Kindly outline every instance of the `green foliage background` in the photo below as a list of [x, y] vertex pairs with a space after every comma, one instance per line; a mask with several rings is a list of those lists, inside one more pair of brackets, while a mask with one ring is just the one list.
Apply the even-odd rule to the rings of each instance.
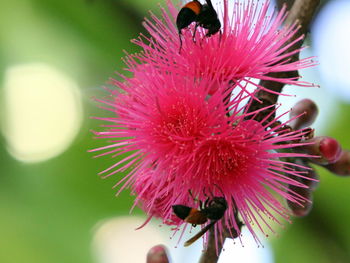
[[[102, 95], [99, 87], [104, 85], [113, 72], [122, 68], [123, 48], [131, 52], [136, 51], [128, 39], [135, 38], [142, 29], [141, 22], [148, 9], [158, 10], [156, 4], [159, 0], [74, 0], [3, 0], [0, 5], [0, 82], [6, 68], [12, 65], [28, 62], [45, 62], [55, 66], [76, 80], [83, 89], [84, 101], [84, 122], [79, 135], [69, 149], [59, 156], [48, 161], [36, 164], [24, 164], [13, 159], [7, 151], [4, 140], [0, 139], [0, 262], [9, 263], [26, 262], [46, 263], [62, 263], [67, 262], [84, 263], [93, 262], [90, 250], [93, 226], [101, 219], [128, 213], [132, 199], [126, 190], [116, 200], [112, 187], [118, 178], [102, 180], [95, 174], [112, 163], [109, 158], [93, 160], [87, 150], [101, 145], [100, 142], [92, 140], [89, 130], [97, 128], [98, 122], [88, 118], [96, 115], [101, 112], [89, 97]], [[320, 170], [322, 182], [315, 194], [315, 204], [311, 215], [303, 219], [298, 219], [277, 238], [272, 241], [276, 262], [286, 263], [293, 262], [307, 263], [350, 262], [350, 210], [349, 179], [333, 176], [324, 170]], [[350, 148], [349, 126], [347, 122], [350, 118], [350, 105], [342, 105], [341, 115], [337, 116], [336, 125], [328, 130], [328, 134], [337, 138], [346, 148]]]

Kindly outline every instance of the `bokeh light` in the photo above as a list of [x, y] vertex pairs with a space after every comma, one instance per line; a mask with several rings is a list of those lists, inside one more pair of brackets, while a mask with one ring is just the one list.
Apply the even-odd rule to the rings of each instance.
[[97, 262], [98, 263], [110, 263], [139, 262], [144, 262], [149, 249], [155, 245], [165, 243], [167, 240], [165, 235], [159, 231], [158, 226], [154, 226], [153, 224], [148, 224], [147, 227], [137, 230], [134, 229], [142, 224], [144, 219], [133, 216], [126, 216], [124, 217], [119, 217], [101, 222], [97, 224], [93, 242], [93, 249]]
[[19, 160], [27, 162], [34, 162], [43, 161], [58, 155], [68, 148], [80, 129], [82, 121], [82, 112], [81, 95], [76, 83], [67, 76], [50, 66], [43, 64], [27, 64], [9, 67], [6, 71], [4, 80], [3, 109], [4, 119], [2, 129], [7, 142], [7, 147], [12, 156]]

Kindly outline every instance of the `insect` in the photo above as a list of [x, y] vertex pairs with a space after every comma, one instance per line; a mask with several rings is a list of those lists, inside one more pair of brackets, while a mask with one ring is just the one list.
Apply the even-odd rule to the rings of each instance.
[[199, 200], [200, 205], [199, 209], [193, 208], [183, 205], [173, 205], [172, 208], [176, 216], [188, 223], [191, 223], [193, 227], [199, 224], [203, 224], [210, 220], [211, 222], [203, 228], [197, 234], [187, 241], [185, 242], [184, 246], [188, 246], [197, 240], [202, 236], [219, 220], [223, 217], [225, 212], [227, 208], [227, 203], [224, 197], [217, 197], [215, 196], [211, 198], [208, 197], [204, 203], [204, 204]]
[[217, 13], [214, 8], [212, 4], [211, 0], [206, 0], [206, 4], [202, 5], [198, 0], [193, 0], [182, 7], [176, 19], [176, 23], [178, 30], [180, 42], [180, 52], [182, 47], [181, 30], [189, 26], [192, 22], [196, 22], [195, 29], [193, 35], [193, 41], [195, 38], [196, 31], [198, 26], [208, 29], [206, 36], [208, 37], [215, 34], [220, 31], [221, 25], [220, 21], [218, 18]]

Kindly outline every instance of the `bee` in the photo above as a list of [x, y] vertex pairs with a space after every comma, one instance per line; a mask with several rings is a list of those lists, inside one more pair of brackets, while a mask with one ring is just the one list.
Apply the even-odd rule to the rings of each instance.
[[210, 223], [203, 228], [197, 234], [187, 241], [186, 241], [184, 245], [185, 247], [190, 245], [197, 240], [202, 236], [219, 220], [223, 217], [227, 208], [227, 203], [224, 197], [215, 197], [209, 198], [209, 196], [203, 204], [200, 200], [199, 202], [200, 204], [199, 209], [193, 208], [183, 205], [173, 205], [172, 208], [175, 215], [186, 222], [191, 223], [194, 227], [199, 224], [203, 224], [210, 220]]
[[195, 38], [196, 31], [198, 26], [208, 29], [206, 36], [208, 37], [215, 34], [221, 30], [221, 24], [217, 14], [212, 4], [211, 0], [206, 0], [206, 4], [202, 5], [198, 0], [193, 0], [182, 7], [177, 17], [176, 23], [178, 30], [180, 42], [180, 52], [182, 47], [181, 30], [189, 26], [192, 22], [196, 22], [195, 29], [193, 35], [193, 41]]

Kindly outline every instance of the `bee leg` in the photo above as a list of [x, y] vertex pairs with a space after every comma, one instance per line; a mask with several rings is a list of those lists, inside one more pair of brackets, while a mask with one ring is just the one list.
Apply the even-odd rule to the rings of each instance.
[[194, 202], [198, 202], [198, 199], [193, 196], [191, 189], [188, 190], [188, 191]]
[[203, 210], [205, 207], [206, 206], [202, 204], [204, 203], [200, 200], [199, 199], [199, 204], [200, 210]]
[[195, 38], [197, 29], [199, 25], [200, 24], [196, 23], [195, 26], [194, 32], [192, 38], [193, 42], [196, 43]]
[[208, 207], [209, 206], [211, 201], [209, 197], [208, 197], [205, 202], [204, 205], [203, 209]]
[[208, 200], [209, 197], [206, 193], [205, 188], [203, 188], [203, 194]]
[[179, 31], [179, 36], [180, 44], [179, 51], [179, 55], [181, 53], [182, 45], [182, 41], [181, 34], [182, 36], [181, 31], [180, 29]]

